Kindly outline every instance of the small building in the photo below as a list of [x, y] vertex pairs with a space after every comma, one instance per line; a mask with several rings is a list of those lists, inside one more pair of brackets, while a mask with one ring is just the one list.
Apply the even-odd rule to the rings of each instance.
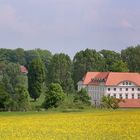
[[28, 72], [27, 68], [25, 66], [21, 65], [20, 68], [20, 72], [24, 74], [27, 74]]
[[86, 88], [88, 93], [91, 98], [91, 102], [92, 104], [97, 106], [101, 104], [101, 99], [104, 95], [107, 96], [107, 95], [112, 96], [116, 98], [119, 98], [124, 99], [125, 102], [122, 102], [118, 105], [121, 107], [140, 107], [140, 75], [139, 73], [121, 72], [87, 72], [81, 81], [78, 82], [78, 90], [80, 90], [82, 88]]

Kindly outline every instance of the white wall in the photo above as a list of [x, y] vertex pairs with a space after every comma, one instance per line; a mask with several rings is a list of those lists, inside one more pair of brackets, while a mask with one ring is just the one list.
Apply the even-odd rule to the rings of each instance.
[[[113, 95], [116, 94], [116, 98], [119, 98], [120, 96], [120, 94], [122, 94], [122, 98], [125, 99], [126, 99], [126, 94], [128, 94], [128, 99], [132, 99], [132, 94], [134, 94], [134, 99], [137, 99], [138, 98], [138, 94], [140, 94], [140, 91], [138, 90], [140, 87], [131, 82], [131, 85], [127, 84], [129, 85], [127, 85], [122, 82], [123, 83], [118, 84], [120, 85], [114, 86], [107, 86], [105, 91], [105, 95], [115, 96]], [[116, 91], [113, 89], [116, 88]], [[110, 91], [108, 90], [110, 87]], [[127, 88], [128, 90], [129, 91], [126, 90]], [[135, 90], [132, 90], [133, 89]]]
[[[128, 83], [122, 82], [116, 86], [104, 86], [104, 84], [103, 83], [98, 86], [92, 85], [82, 85], [84, 84], [80, 81], [79, 83], [78, 81], [78, 90], [80, 90], [82, 88], [86, 88], [88, 93], [91, 98], [91, 102], [94, 106], [96, 103], [97, 107], [100, 103], [101, 99], [103, 95], [107, 95], [114, 96], [114, 94], [116, 94], [116, 98], [120, 98], [120, 96], [118, 95], [122, 94], [122, 98], [124, 99], [126, 98], [126, 94], [128, 94], [128, 99], [132, 99], [132, 94], [134, 94], [134, 99], [138, 99], [138, 94], [140, 94], [140, 91], [138, 91], [138, 87], [139, 89], [140, 87], [131, 82], [132, 83]], [[132, 92], [132, 87], [135, 90], [133, 91]], [[110, 91], [108, 91], [108, 88], [110, 88]], [[126, 88], [128, 88], [128, 91], [126, 91]], [[113, 89], [116, 88], [116, 91]]]

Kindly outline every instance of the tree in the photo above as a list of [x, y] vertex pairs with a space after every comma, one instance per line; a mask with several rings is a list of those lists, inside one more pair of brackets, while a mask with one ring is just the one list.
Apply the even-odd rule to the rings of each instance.
[[61, 53], [59, 54], [55, 54], [52, 58], [49, 66], [48, 75], [48, 81], [49, 79], [48, 83], [58, 83], [62, 86], [63, 90], [67, 93], [69, 93], [73, 92], [74, 88], [73, 83], [71, 71], [72, 69], [72, 63], [69, 56], [65, 54]]
[[11, 56], [12, 56], [13, 51], [9, 49], [1, 48], [0, 51], [0, 61], [5, 61], [12, 62]]
[[5, 87], [5, 88], [10, 95], [11, 93], [11, 95], [15, 93], [15, 87], [17, 86], [18, 82], [21, 82], [18, 80], [18, 76], [21, 75], [20, 70], [20, 65], [13, 63], [7, 63], [7, 65], [4, 71], [3, 72], [3, 76], [2, 81]]
[[107, 108], [110, 108], [115, 109], [119, 108], [119, 103], [123, 101], [122, 99], [118, 99], [113, 97], [114, 96], [108, 96], [110, 95], [106, 96], [103, 96], [102, 99], [102, 105]]
[[[28, 96], [27, 98], [28, 94], [27, 87], [26, 81], [27, 83], [27, 79], [26, 75], [23, 75], [20, 71], [20, 66], [16, 64], [12, 63], [8, 63], [6, 66], [6, 67], [3, 72], [2, 82], [6, 92], [7, 92], [10, 98], [10, 100], [7, 100], [7, 108], [8, 106], [10, 110], [16, 110], [14, 111], [22, 110], [23, 107], [25, 111], [26, 110], [28, 105]], [[25, 94], [26, 91], [26, 96]], [[22, 101], [21, 99], [22, 97]], [[22, 103], [22, 107], [21, 105]]]
[[26, 111], [27, 110], [29, 105], [28, 100], [28, 93], [27, 89], [23, 86], [22, 85], [18, 85], [15, 90], [15, 99], [17, 103], [17, 110], [24, 111]]
[[134, 47], [134, 46], [129, 47], [121, 51], [121, 56], [123, 61], [127, 63], [128, 67], [131, 72], [140, 72], [140, 60], [139, 62], [140, 58], [140, 45], [138, 45]]
[[0, 84], [0, 110], [4, 111], [2, 110], [8, 110], [10, 103], [10, 96], [9, 95], [2, 84]]
[[104, 71], [117, 71], [116, 67], [115, 67], [118, 63], [119, 62], [120, 64], [120, 61], [122, 65], [121, 57], [120, 53], [114, 52], [116, 51], [106, 50], [101, 50], [100, 53], [102, 56], [105, 62], [105, 67]]
[[127, 63], [126, 63], [121, 60], [117, 60], [119, 61], [114, 62], [112, 66], [111, 67], [112, 71], [115, 72], [128, 72], [129, 70], [127, 66]]
[[27, 50], [29, 51], [25, 51], [25, 55], [26, 65], [28, 69], [30, 64], [34, 59], [39, 59], [40, 58], [39, 53], [35, 50]]
[[92, 98], [89, 97], [86, 89], [82, 88], [81, 90], [77, 92], [74, 98], [74, 102], [78, 102], [79, 101], [86, 105], [90, 105], [91, 104], [90, 99]]
[[86, 51], [81, 51], [75, 54], [77, 55], [74, 56], [73, 63], [73, 77], [75, 86], [76, 86], [78, 81], [81, 80], [82, 80], [82, 78], [86, 72], [91, 71], [104, 71], [104, 69], [105, 65], [104, 60], [101, 55], [100, 53], [96, 52], [96, 50], [88, 49], [84, 50]]
[[54, 83], [50, 84], [46, 93], [45, 101], [43, 105], [46, 109], [50, 108], [55, 107], [55, 108], [59, 106], [62, 101], [64, 100], [64, 96], [65, 96], [61, 86], [59, 86], [61, 85], [57, 83]]
[[11, 61], [11, 62], [18, 63], [21, 65], [25, 65], [26, 64], [25, 55], [24, 49], [20, 48], [16, 48], [18, 49], [12, 50], [12, 54], [10, 55]]
[[31, 97], [32, 98], [36, 101], [37, 98], [39, 98], [42, 92], [42, 89], [43, 83], [45, 79], [44, 65], [43, 64], [40, 58], [36, 59], [35, 59], [30, 63], [28, 71], [28, 90]]

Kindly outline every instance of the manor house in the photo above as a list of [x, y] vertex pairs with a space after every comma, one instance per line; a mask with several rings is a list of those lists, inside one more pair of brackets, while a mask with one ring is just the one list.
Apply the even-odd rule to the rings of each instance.
[[120, 72], [87, 72], [81, 81], [78, 82], [78, 90], [80, 90], [82, 88], [86, 88], [91, 99], [92, 104], [97, 106], [100, 105], [102, 96], [107, 95], [112, 96], [116, 98], [119, 98], [124, 99], [125, 102], [122, 102], [118, 105], [121, 107], [131, 107], [137, 108], [135, 107], [140, 107], [140, 74], [138, 73]]

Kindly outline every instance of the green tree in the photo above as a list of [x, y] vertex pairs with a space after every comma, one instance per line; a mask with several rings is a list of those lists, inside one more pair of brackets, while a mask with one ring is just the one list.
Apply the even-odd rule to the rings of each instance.
[[24, 49], [20, 48], [16, 48], [18, 49], [12, 50], [12, 55], [10, 56], [11, 60], [11, 62], [18, 63], [21, 65], [25, 65], [26, 64], [25, 55]]
[[12, 62], [11, 56], [12, 56], [13, 51], [9, 49], [1, 48], [0, 51], [0, 61], [5, 61]]
[[14, 99], [16, 100], [17, 106], [17, 110], [24, 111], [26, 111], [29, 107], [28, 96], [28, 92], [26, 88], [27, 87], [21, 86], [23, 85], [18, 85], [15, 89], [15, 94]]
[[32, 98], [36, 101], [37, 98], [39, 98], [42, 92], [43, 84], [45, 77], [44, 66], [40, 58], [36, 59], [35, 59], [30, 63], [28, 71], [28, 90], [31, 97]]
[[[8, 109], [13, 110], [21, 110], [21, 105], [22, 103], [22, 108], [26, 109], [28, 105], [28, 100], [27, 96], [24, 96], [23, 95], [25, 91], [28, 96], [27, 86], [26, 81], [27, 83], [27, 79], [26, 75], [23, 75], [20, 71], [20, 66], [16, 64], [12, 63], [8, 63], [6, 67], [3, 72], [3, 75], [2, 82], [6, 91], [9, 95], [10, 97], [10, 101], [7, 102], [7, 107], [9, 104], [10, 108]], [[23, 98], [24, 97], [24, 100], [21, 101], [20, 98]]]
[[79, 102], [79, 101], [86, 105], [91, 105], [90, 99], [91, 99], [88, 95], [87, 90], [83, 88], [81, 90], [77, 92], [74, 98], [74, 102]]
[[118, 70], [114, 68], [117, 68], [114, 66], [118, 64], [118, 61], [120, 64], [120, 61], [122, 65], [121, 58], [121, 57], [120, 53], [114, 52], [116, 51], [106, 50], [101, 50], [100, 53], [102, 56], [105, 62], [105, 67], [104, 71], [116, 71]]
[[81, 51], [75, 54], [77, 55], [74, 56], [73, 63], [73, 77], [75, 85], [76, 86], [78, 81], [81, 80], [85, 73], [89, 71], [104, 71], [104, 69], [105, 65], [104, 60], [101, 55], [100, 53], [96, 52], [96, 50], [88, 49], [84, 50], [86, 51]]
[[123, 61], [127, 63], [128, 67], [131, 72], [140, 72], [140, 60], [139, 62], [140, 58], [140, 45], [138, 45], [134, 47], [134, 46], [129, 47], [121, 51], [121, 56]]
[[7, 63], [7, 65], [3, 73], [3, 76], [2, 81], [4, 85], [6, 90], [7, 90], [8, 93], [13, 94], [15, 93], [15, 87], [17, 86], [18, 82], [19, 82], [17, 77], [20, 75], [21, 75], [20, 70], [20, 65], [13, 63]]
[[127, 66], [127, 63], [126, 63], [121, 60], [114, 62], [111, 68], [113, 72], [128, 72], [129, 70]]
[[73, 83], [71, 71], [72, 69], [72, 63], [69, 56], [65, 54], [61, 53], [60, 54], [56, 54], [52, 57], [49, 67], [48, 74], [48, 78], [49, 82], [47, 83], [58, 83], [62, 86], [63, 90], [67, 93], [69, 93], [73, 92], [74, 88]]
[[102, 102], [101, 100], [103, 107], [110, 109], [109, 108], [115, 109], [119, 108], [119, 103], [121, 102], [125, 102], [121, 99], [119, 99], [112, 97], [114, 96], [103, 96], [102, 98]]
[[0, 111], [7, 110], [8, 110], [10, 103], [10, 96], [9, 95], [2, 84], [0, 84]]
[[55, 108], [59, 106], [60, 104], [64, 99], [64, 93], [62, 87], [61, 88], [60, 84], [56, 83], [51, 83], [53, 84], [50, 84], [46, 93], [45, 101], [43, 105], [46, 109], [50, 108], [55, 107]]

